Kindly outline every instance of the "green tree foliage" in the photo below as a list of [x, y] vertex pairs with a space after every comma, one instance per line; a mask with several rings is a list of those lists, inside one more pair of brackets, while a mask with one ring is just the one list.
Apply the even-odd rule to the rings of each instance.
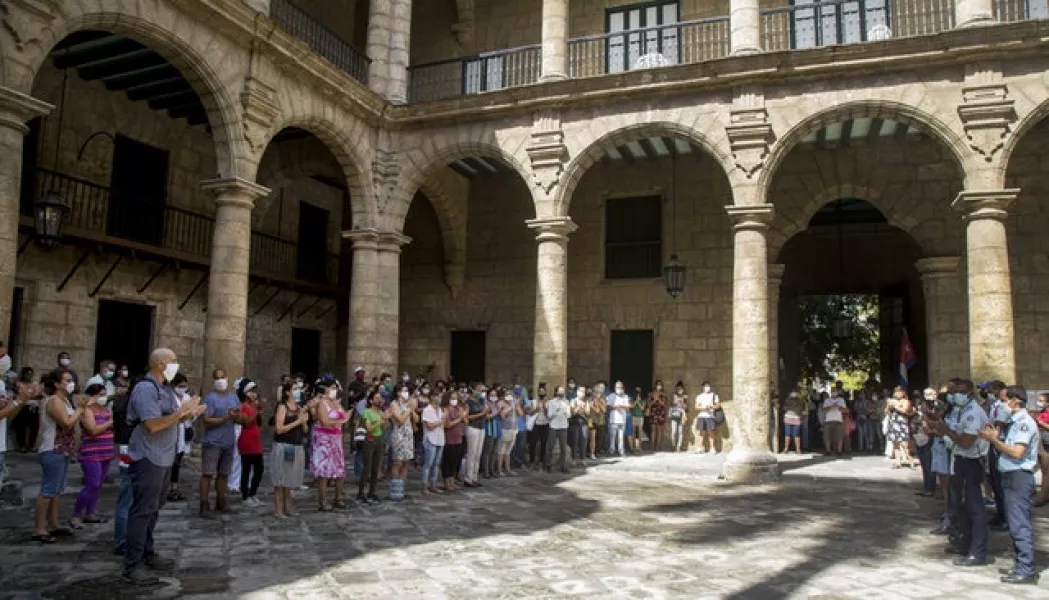
[[[880, 367], [880, 353], [877, 297], [865, 295], [843, 295], [839, 296], [809, 296], [801, 298], [802, 329], [800, 339], [800, 379], [830, 381], [835, 375], [879, 373]], [[835, 335], [835, 322], [843, 317], [851, 323], [851, 334], [844, 338]]]

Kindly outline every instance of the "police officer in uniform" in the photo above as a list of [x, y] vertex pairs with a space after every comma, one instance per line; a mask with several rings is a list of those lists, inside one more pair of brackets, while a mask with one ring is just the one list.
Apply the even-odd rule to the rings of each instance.
[[975, 390], [972, 382], [968, 380], [953, 379], [948, 386], [947, 400], [958, 414], [950, 427], [942, 420], [930, 421], [930, 427], [936, 434], [945, 436], [952, 444], [952, 458], [953, 468], [951, 494], [956, 498], [954, 520], [959, 536], [958, 544], [950, 550], [965, 555], [954, 560], [956, 566], [973, 567], [987, 565], [988, 518], [983, 504], [981, 486], [984, 479], [984, 471], [981, 459], [987, 454], [988, 442], [980, 438], [980, 433], [988, 423], [988, 416], [975, 400]]
[[[984, 384], [987, 400], [986, 406], [991, 423], [999, 433], [999, 440], [1005, 440], [1009, 430], [1009, 423], [1010, 412], [1007, 406], [1006, 391], [1006, 385], [997, 379]], [[990, 529], [996, 531], [1008, 531], [1005, 502], [1003, 496], [1000, 473], [998, 469], [998, 452], [992, 444], [988, 456], [988, 472], [995, 498], [995, 514], [989, 523]]]
[[999, 440], [999, 429], [989, 424], [980, 432], [980, 436], [991, 444], [997, 451], [1005, 511], [1015, 551], [1015, 560], [1013, 568], [1003, 572], [1002, 583], [1035, 585], [1039, 579], [1035, 569], [1032, 514], [1032, 502], [1035, 486], [1034, 473], [1038, 466], [1038, 452], [1040, 441], [1037, 424], [1026, 410], [1027, 398], [1026, 390], [1020, 386], [1011, 386], [1006, 389], [1006, 405], [1010, 413], [1010, 426], [1005, 440]]

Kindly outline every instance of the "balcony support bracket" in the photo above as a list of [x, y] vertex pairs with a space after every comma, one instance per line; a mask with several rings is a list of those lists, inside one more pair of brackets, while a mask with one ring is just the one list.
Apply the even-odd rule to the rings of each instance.
[[59, 292], [62, 292], [73, 276], [79, 269], [87, 259], [92, 252], [92, 249], [85, 249], [81, 256], [75, 263], [72, 268], [55, 290]]
[[137, 291], [140, 294], [144, 293], [160, 275], [164, 273], [170, 266], [175, 266], [177, 269], [177, 262], [173, 265], [173, 261], [164, 261], [157, 270], [155, 270], [149, 278]]
[[274, 294], [272, 295], [257, 308], [253, 316], [258, 316], [283, 290], [278, 288]]
[[107, 270], [99, 282], [89, 294], [89, 297], [94, 298], [100, 291], [106, 281], [110, 278], [112, 274], [121, 263], [124, 257], [123, 255], [118, 255], [116, 259]]
[[303, 293], [300, 292], [293, 301], [279, 317], [276, 321], [278, 323], [280, 322], [291, 313], [293, 309], [299, 301], [303, 296]]
[[305, 309], [298, 314], [298, 319], [303, 317], [318, 304], [323, 300], [323, 296], [318, 296], [316, 300]]
[[21, 256], [29, 246], [36, 238], [35, 233], [27, 236], [26, 240], [19, 245], [17, 252], [16, 257]]
[[[204, 284], [208, 278], [209, 274], [206, 270], [197, 283], [191, 290], [187, 296], [182, 300], [178, 306], [178, 310], [181, 311], [186, 305], [189, 301]], [[206, 312], [206, 306], [205, 309]]]
[[319, 319], [323, 317], [333, 310], [338, 304], [338, 300], [333, 300], [330, 306], [323, 311], [315, 315], [314, 319]]

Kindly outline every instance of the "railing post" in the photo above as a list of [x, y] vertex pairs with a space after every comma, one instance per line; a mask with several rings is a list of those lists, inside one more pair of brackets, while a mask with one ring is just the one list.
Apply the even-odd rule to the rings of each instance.
[[996, 22], [993, 9], [993, 0], [955, 0], [955, 8], [957, 28], [992, 24]]
[[735, 56], [759, 53], [762, 49], [760, 19], [759, 0], [731, 0], [730, 7], [730, 42], [731, 54]]
[[569, 0], [543, 0], [541, 37], [542, 35], [541, 81], [551, 81], [567, 79], [568, 75], [568, 49], [567, 45], [568, 29], [568, 8]]

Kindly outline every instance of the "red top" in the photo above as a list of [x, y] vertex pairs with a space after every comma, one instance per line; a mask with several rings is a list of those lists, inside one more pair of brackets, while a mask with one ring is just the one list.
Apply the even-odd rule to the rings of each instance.
[[1037, 419], [1041, 423], [1049, 425], [1049, 409], [1040, 412]]
[[256, 418], [256, 409], [250, 403], [243, 403], [241, 406], [241, 412], [242, 416], [248, 419], [248, 424], [242, 426], [241, 434], [238, 439], [237, 449], [241, 455], [261, 455], [263, 452], [260, 430]]

